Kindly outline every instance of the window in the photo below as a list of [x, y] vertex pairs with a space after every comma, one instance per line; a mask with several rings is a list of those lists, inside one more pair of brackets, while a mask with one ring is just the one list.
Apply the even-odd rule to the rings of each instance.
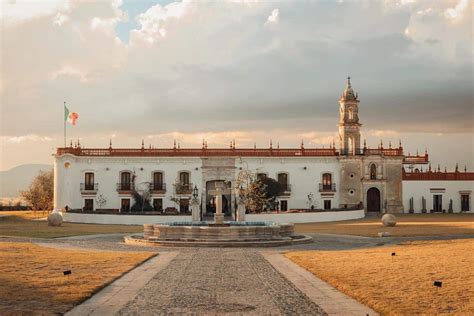
[[84, 206], [83, 210], [86, 211], [93, 211], [94, 208], [93, 204], [94, 200], [92, 199], [85, 199], [84, 202]]
[[354, 141], [352, 137], [348, 137], [348, 151], [347, 151], [349, 155], [353, 155], [354, 153]]
[[163, 179], [163, 173], [161, 172], [154, 172], [153, 175], [153, 190], [164, 190]]
[[442, 195], [440, 194], [436, 194], [434, 195], [433, 196], [433, 211], [436, 212], [442, 212]]
[[154, 211], [159, 212], [163, 211], [163, 199], [161, 198], [157, 198], [153, 199], [153, 207]]
[[190, 176], [188, 172], [180, 172], [179, 174], [179, 178], [180, 184], [186, 185], [190, 184]]
[[288, 201], [286, 200], [281, 200], [280, 203], [280, 210], [283, 211], [287, 211], [288, 209]]
[[470, 211], [470, 196], [467, 194], [462, 194], [461, 197], [461, 211]]
[[121, 212], [130, 212], [130, 199], [121, 199]]
[[180, 213], [185, 213], [189, 212], [189, 199], [181, 199], [180, 202]]
[[87, 190], [94, 190], [94, 173], [90, 172], [86, 172], [88, 173], [85, 173], [85, 180], [84, 189]]
[[372, 163], [370, 166], [370, 179], [373, 180], [377, 179], [377, 167], [375, 163]]
[[331, 200], [324, 200], [324, 210], [328, 210], [331, 209]]
[[322, 176], [322, 189], [325, 190], [331, 190], [332, 188], [332, 175], [329, 173], [324, 173]]
[[354, 116], [353, 109], [351, 108], [348, 109], [348, 114], [349, 120], [353, 120], [354, 118]]
[[285, 191], [289, 191], [288, 180], [288, 175], [285, 173], [280, 173], [277, 175], [278, 181], [278, 182], [282, 187], [284, 192]]
[[123, 190], [131, 190], [131, 176], [130, 172], [122, 172], [121, 174], [121, 178], [120, 189]]

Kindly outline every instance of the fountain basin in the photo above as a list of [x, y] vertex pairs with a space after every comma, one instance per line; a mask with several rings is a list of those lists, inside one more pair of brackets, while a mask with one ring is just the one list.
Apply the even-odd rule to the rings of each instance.
[[254, 246], [256, 247], [289, 245], [298, 243], [311, 242], [313, 238], [303, 235], [294, 233], [294, 225], [288, 223], [278, 224], [259, 222], [252, 223], [246, 222], [226, 222], [224, 227], [222, 224], [214, 225], [211, 223], [200, 222], [196, 223], [190, 223], [178, 222], [180, 223], [160, 224], [145, 224], [143, 237], [139, 236], [130, 236], [125, 238], [125, 242], [131, 244], [165, 245], [172, 246], [184, 246], [239, 247]]

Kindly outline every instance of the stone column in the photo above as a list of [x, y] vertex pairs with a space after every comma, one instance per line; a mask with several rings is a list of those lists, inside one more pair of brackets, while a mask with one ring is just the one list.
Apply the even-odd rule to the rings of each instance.
[[244, 201], [241, 199], [239, 199], [237, 213], [237, 219], [235, 219], [239, 222], [244, 222], [245, 220], [245, 216], [246, 210]]
[[223, 224], [224, 222], [224, 216], [222, 213], [222, 189], [218, 188], [216, 190], [216, 212], [214, 216], [214, 220], [216, 224]]
[[201, 221], [200, 206], [198, 199], [193, 198], [191, 201], [192, 219], [193, 222], [197, 222]]

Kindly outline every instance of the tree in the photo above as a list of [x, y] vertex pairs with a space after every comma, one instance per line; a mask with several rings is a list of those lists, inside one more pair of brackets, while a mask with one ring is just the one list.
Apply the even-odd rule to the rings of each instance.
[[251, 172], [248, 170], [241, 170], [237, 176], [234, 182], [234, 189], [239, 192], [239, 195], [243, 197], [246, 209], [251, 213], [257, 213], [261, 212], [268, 202], [266, 191], [266, 186], [261, 179], [258, 178], [256, 173]]
[[39, 173], [32, 182], [27, 190], [21, 192], [21, 196], [31, 205], [34, 210], [50, 210], [53, 208], [54, 188], [54, 174], [52, 170], [46, 172], [40, 171]]
[[132, 194], [132, 196], [134, 200], [134, 205], [129, 209], [133, 212], [149, 212], [153, 211], [153, 208], [150, 203], [150, 183], [142, 183], [137, 186], [138, 187], [139, 185], [140, 189], [134, 190]]
[[181, 196], [189, 191], [189, 185], [180, 183], [178, 180], [173, 184], [173, 189], [172, 194], [169, 198], [171, 201], [175, 203], [177, 207], [176, 209], [180, 211], [181, 200], [184, 198]]
[[264, 186], [265, 197], [272, 208], [274, 208], [276, 200], [277, 197], [283, 193], [284, 189], [283, 187], [279, 182], [272, 178], [268, 177], [264, 177], [260, 180]]
[[101, 194], [97, 196], [96, 201], [99, 207], [99, 209], [107, 203], [107, 201], [106, 197], [102, 194]]

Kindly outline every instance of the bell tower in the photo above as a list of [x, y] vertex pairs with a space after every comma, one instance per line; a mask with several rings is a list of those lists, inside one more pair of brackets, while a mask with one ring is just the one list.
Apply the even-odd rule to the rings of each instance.
[[359, 152], [360, 146], [360, 130], [361, 124], [359, 123], [358, 112], [358, 106], [359, 102], [358, 98], [358, 94], [354, 92], [351, 86], [350, 76], [348, 77], [346, 87], [339, 100], [340, 109], [339, 130], [340, 149], [342, 155], [353, 155]]

